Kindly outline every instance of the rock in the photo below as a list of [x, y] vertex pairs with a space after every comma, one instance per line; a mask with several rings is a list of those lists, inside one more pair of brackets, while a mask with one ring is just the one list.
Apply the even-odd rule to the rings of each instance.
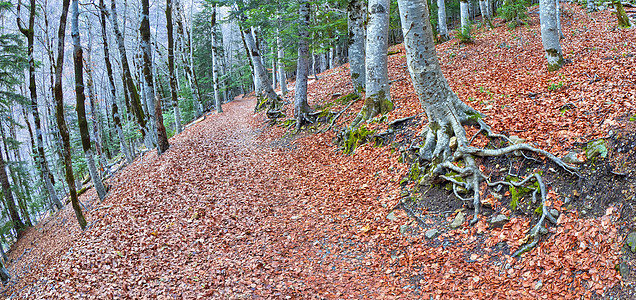
[[631, 232], [627, 237], [625, 241], [625, 246], [629, 248], [634, 253], [636, 253], [636, 230], [635, 232]]
[[493, 105], [486, 105], [488, 106], [484, 107], [484, 110], [489, 110], [493, 109]]
[[525, 142], [525, 139], [521, 138], [520, 138], [517, 136], [510, 136], [509, 138], [512, 143], [515, 144], [520, 144]]
[[584, 162], [578, 159], [577, 154], [576, 152], [570, 152], [562, 158], [562, 161], [566, 163], [575, 164], [583, 164]]
[[558, 218], [560, 214], [560, 212], [556, 209], [552, 209], [549, 211], [551, 215], [555, 218]]
[[391, 211], [386, 217], [388, 220], [393, 221], [397, 219], [397, 217], [395, 215], [394, 211]]
[[618, 266], [619, 273], [620, 273], [624, 281], [627, 277], [628, 277], [630, 273], [630, 269], [628, 265], [624, 262], [621, 262]]
[[455, 150], [456, 149], [458, 145], [457, 141], [457, 137], [455, 136], [454, 136], [450, 138], [449, 145], [452, 150]]
[[408, 233], [406, 232], [410, 231], [410, 226], [406, 225], [401, 225], [399, 231], [400, 229], [400, 233], [403, 234]]
[[450, 228], [454, 229], [460, 227], [465, 221], [465, 215], [463, 212], [459, 212], [456, 216], [452, 223], [450, 224]]
[[538, 280], [535, 285], [534, 288], [536, 290], [540, 290], [542, 288], [543, 284], [541, 280]]
[[491, 219], [490, 222], [491, 227], [494, 228], [502, 227], [504, 225], [509, 221], [509, 217], [505, 215], [501, 214], [499, 214]]
[[603, 158], [607, 157], [608, 152], [607, 148], [603, 139], [600, 139], [595, 141], [588, 143], [587, 147], [586, 154], [587, 159], [591, 159], [596, 157], [600, 155]]
[[440, 232], [436, 229], [434, 228], [429, 230], [425, 233], [426, 240], [427, 239], [432, 239], [436, 237], [439, 233]]

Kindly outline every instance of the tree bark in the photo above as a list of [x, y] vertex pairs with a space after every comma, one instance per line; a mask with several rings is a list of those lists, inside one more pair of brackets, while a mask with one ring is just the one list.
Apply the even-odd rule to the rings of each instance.
[[469, 5], [468, 1], [466, 0], [460, 0], [460, 13], [461, 29], [459, 30], [463, 30], [469, 26], [470, 26]]
[[174, 4], [176, 12], [177, 34], [181, 42], [182, 48], [180, 52], [185, 74], [188, 81], [193, 99], [197, 118], [203, 114], [203, 104], [198, 85], [194, 71], [194, 66], [191, 55], [192, 51], [192, 44], [190, 40], [191, 33], [187, 31], [183, 23], [182, 10], [179, 0], [175, 0], [175, 4]]
[[448, 32], [446, 20], [447, 22], [447, 20], [445, 4], [445, 0], [437, 0], [438, 10], [438, 28], [440, 36], [442, 40], [448, 40]]
[[168, 43], [168, 59], [169, 79], [170, 83], [171, 97], [173, 108], [175, 120], [175, 130], [176, 134], [181, 133], [182, 129], [179, 104], [177, 93], [177, 80], [175, 75], [174, 56], [174, 39], [173, 34], [172, 11], [172, 0], [166, 0], [166, 8], [165, 12], [166, 16], [166, 23]]
[[632, 26], [631, 22], [628, 17], [626, 13], [620, 0], [612, 0], [612, 4], [613, 4], [616, 10], [616, 14], [618, 21], [618, 26], [622, 28], [628, 28]]
[[26, 226], [21, 219], [15, 204], [15, 202], [9, 181], [4, 158], [0, 150], [0, 183], [2, 186], [2, 190], [4, 195], [5, 205], [9, 213], [10, 218], [18, 237], [20, 237], [24, 229], [26, 229]]
[[362, 109], [354, 120], [351, 127], [356, 127], [361, 122], [390, 111], [394, 108], [390, 96], [390, 88], [388, 78], [388, 59], [387, 55], [388, 47], [388, 37], [390, 0], [371, 0], [369, 3], [369, 17], [366, 42], [366, 97], [364, 105]]
[[78, 23], [79, 19], [79, 0], [72, 0], [72, 25], [71, 34], [74, 48], [73, 55], [75, 82], [76, 105], [76, 109], [82, 146], [84, 151], [89, 172], [100, 201], [104, 199], [106, 195], [106, 191], [103, 185], [101, 177], [96, 167], [89, 132], [85, 109], [85, 100], [83, 70], [83, 50], [80, 42], [79, 27]]
[[[75, 184], [75, 180], [72, 167], [71, 149], [69, 133], [64, 115], [64, 106], [62, 84], [62, 75], [64, 59], [64, 45], [66, 27], [68, 10], [70, 0], [63, 0], [62, 5], [62, 12], [58, 29], [57, 62], [55, 70], [55, 86], [56, 116], [58, 125], [63, 143], [63, 153], [66, 175], [66, 179], [69, 189], [72, 206], [81, 229], [84, 230], [86, 226], [86, 222], [81, 209], [77, 195]], [[78, 0], [73, 0], [75, 6]]]
[[355, 93], [360, 94], [364, 90], [366, 82], [365, 55], [366, 28], [365, 23], [367, 14], [364, 0], [349, 0], [347, 9], [348, 17], [348, 35], [349, 41], [348, 48], [348, 52], [350, 68], [350, 74]]
[[282, 26], [282, 22], [280, 14], [277, 17], [277, 25], [276, 31], [277, 37], [276, 42], [278, 51], [277, 52], [278, 62], [279, 80], [281, 89], [281, 93], [284, 97], [288, 92], [287, 87], [286, 77], [285, 70], [285, 65], [283, 61], [284, 59], [284, 47], [282, 44], [282, 38], [280, 34], [280, 27]]
[[132, 163], [133, 158], [127, 145], [122, 126], [121, 121], [118, 104], [117, 103], [117, 95], [110, 55], [106, 26], [107, 10], [103, 0], [100, 0], [99, 4], [100, 6], [100, 21], [103, 45], [104, 58], [108, 80], [111, 99], [111, 112], [115, 128], [120, 144], [120, 148], [124, 155], [128, 163]]
[[219, 55], [218, 47], [217, 26], [217, 9], [215, 3], [212, 8], [211, 23], [211, 34], [212, 56], [213, 85], [215, 104], [215, 106], [218, 114], [223, 112], [222, 107], [221, 99], [219, 91], [218, 73], [219, 65], [217, 59]]
[[560, 38], [559, 31], [557, 27], [557, 19], [556, 4], [555, 0], [540, 0], [540, 13], [541, 35], [543, 46], [546, 53], [546, 57], [548, 65], [548, 71], [555, 71], [561, 68], [563, 63], [562, 51], [560, 44]]
[[34, 22], [37, 8], [35, 0], [30, 0], [28, 27], [25, 28], [20, 18], [21, 1], [18, 2], [17, 9], [17, 22], [20, 32], [27, 38], [29, 73], [29, 86], [31, 105], [31, 113], [34, 120], [35, 138], [37, 147], [33, 149], [35, 160], [40, 170], [42, 179], [51, 202], [59, 211], [63, 206], [56, 193], [44, 149], [44, 143], [41, 125], [41, 121], [38, 109], [37, 89], [36, 87], [34, 49]]
[[142, 0], [142, 9], [140, 30], [141, 40], [141, 45], [143, 60], [143, 71], [145, 80], [148, 87], [146, 90], [146, 96], [150, 99], [155, 99], [155, 119], [157, 131], [157, 140], [158, 144], [157, 149], [159, 156], [169, 149], [169, 143], [167, 137], [166, 130], [163, 124], [163, 118], [161, 100], [159, 97], [155, 97], [153, 86], [152, 61], [152, 52], [150, 40], [149, 8], [149, 0]]
[[298, 53], [296, 79], [295, 90], [294, 113], [296, 120], [296, 128], [297, 132], [307, 120], [307, 115], [311, 110], [307, 101], [307, 85], [309, 61], [309, 34], [308, 30], [310, 18], [310, 5], [308, 0], [299, 0], [298, 45]]
[[255, 78], [258, 78], [257, 83], [259, 86], [255, 88], [258, 93], [257, 97], [259, 100], [256, 109], [259, 110], [267, 107], [270, 110], [278, 106], [278, 96], [272, 87], [265, 68], [263, 65], [259, 50], [256, 45], [256, 43], [250, 29], [243, 29], [243, 34], [252, 64]]

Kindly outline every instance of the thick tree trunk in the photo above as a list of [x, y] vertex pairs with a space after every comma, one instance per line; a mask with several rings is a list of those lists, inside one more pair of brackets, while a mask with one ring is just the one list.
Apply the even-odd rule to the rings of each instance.
[[469, 26], [470, 26], [469, 5], [468, 1], [466, 0], [460, 0], [460, 12], [461, 30], [463, 30]]
[[489, 13], [487, 1], [485, 0], [480, 0], [479, 3], [480, 11], [482, 18], [482, 23], [486, 24], [487, 23], [491, 25], [490, 22], [491, 17]]
[[560, 39], [564, 39], [565, 37], [563, 34], [562, 30], [561, 21], [561, 9], [560, 0], [555, 0], [556, 10], [556, 24]]
[[104, 59], [106, 67], [111, 99], [111, 111], [114, 124], [120, 144], [120, 148], [124, 155], [128, 163], [132, 163], [133, 158], [127, 145], [123, 131], [117, 100], [117, 95], [112, 66], [110, 58], [108, 39], [106, 28], [106, 24], [107, 12], [104, 0], [100, 0], [99, 4], [100, 6], [100, 21], [103, 45]]
[[4, 197], [5, 205], [7, 209], [14, 228], [18, 236], [18, 238], [26, 227], [19, 215], [18, 211], [16, 207], [7, 172], [6, 170], [5, 161], [0, 150], [0, 184], [1, 184]]
[[348, 50], [351, 78], [355, 93], [359, 94], [365, 89], [366, 81], [365, 60], [366, 27], [365, 24], [367, 16], [365, 2], [364, 0], [349, 0], [347, 11], [348, 15], [348, 40], [349, 38]]
[[546, 57], [548, 65], [548, 71], [555, 71], [561, 68], [563, 61], [562, 52], [560, 44], [560, 38], [559, 31], [557, 27], [557, 19], [556, 4], [555, 0], [540, 0], [540, 13], [541, 35], [543, 46], [546, 53]]
[[36, 82], [36, 74], [34, 54], [34, 24], [37, 6], [35, 0], [30, 0], [29, 24], [27, 28], [24, 27], [21, 20], [19, 11], [21, 7], [21, 0], [18, 4], [17, 24], [21, 33], [27, 38], [29, 73], [29, 86], [31, 105], [31, 112], [34, 120], [35, 138], [37, 145], [34, 149], [35, 160], [40, 170], [42, 178], [51, 202], [59, 211], [63, 206], [56, 193], [44, 149], [44, 143], [38, 106]]
[[300, 129], [307, 119], [307, 113], [309, 113], [311, 109], [308, 104], [307, 99], [307, 86], [309, 59], [309, 34], [308, 30], [310, 18], [310, 5], [308, 0], [299, 0], [299, 4], [298, 43], [298, 55], [295, 90], [294, 113], [296, 120], [296, 131], [301, 130]]
[[626, 13], [620, 0], [612, 0], [612, 4], [613, 4], [616, 10], [616, 14], [618, 21], [618, 26], [622, 28], [628, 28], [632, 26], [631, 22], [628, 17]]
[[255, 83], [259, 85], [255, 89], [257, 92], [257, 97], [259, 100], [256, 109], [259, 110], [264, 108], [273, 109], [278, 105], [278, 97], [271, 85], [271, 83], [268, 77], [266, 69], [263, 65], [259, 50], [256, 45], [256, 43], [250, 29], [244, 29], [243, 34], [251, 60], [253, 67], [254, 77], [258, 79]]
[[111, 0], [111, 22], [116, 39], [120, 56], [120, 61], [123, 73], [122, 79], [124, 88], [125, 88], [129, 103], [129, 107], [133, 114], [140, 128], [143, 139], [147, 142], [146, 135], [153, 133], [152, 126], [147, 121], [147, 116], [144, 114], [139, 94], [135, 85], [130, 69], [125, 47], [124, 36], [119, 28], [116, 4], [116, 0]]
[[216, 5], [213, 5], [212, 9], [211, 24], [211, 33], [212, 55], [212, 60], [213, 82], [213, 89], [214, 93], [215, 105], [217, 113], [223, 113], [221, 99], [219, 91], [218, 72], [219, 67], [218, 60], [219, 53], [218, 48], [219, 42], [218, 44], [217, 29], [217, 12]]
[[388, 39], [389, 17], [390, 1], [386, 0], [371, 0], [369, 3], [369, 18], [367, 30], [366, 46], [366, 97], [364, 105], [362, 109], [353, 122], [351, 127], [356, 127], [361, 122], [372, 118], [379, 114], [383, 114], [392, 110], [393, 106], [390, 96], [390, 88], [388, 78], [388, 59], [387, 55], [388, 47]]
[[168, 62], [169, 76], [171, 95], [175, 120], [175, 130], [176, 134], [181, 133], [182, 129], [179, 104], [177, 93], [177, 80], [175, 75], [174, 56], [174, 39], [173, 34], [172, 11], [172, 0], [166, 0], [166, 8], [165, 12], [166, 16], [166, 23], [168, 43]]
[[79, 17], [79, 9], [78, 5], [79, 0], [72, 0], [72, 25], [71, 34], [74, 48], [73, 53], [75, 83], [76, 105], [76, 109], [82, 146], [84, 151], [89, 172], [100, 201], [104, 199], [106, 195], [106, 191], [104, 187], [99, 173], [96, 168], [93, 153], [85, 110], [84, 78], [83, 77], [83, 50], [81, 46], [78, 21]]
[[149, 88], [146, 89], [146, 96], [150, 99], [155, 99], [155, 119], [157, 131], [157, 142], [158, 144], [157, 149], [159, 156], [169, 149], [169, 143], [167, 137], [166, 130], [163, 123], [161, 100], [159, 97], [155, 97], [153, 86], [152, 61], [152, 52], [150, 40], [149, 8], [149, 0], [142, 0], [142, 8], [140, 32], [141, 38], [141, 45], [143, 60], [143, 68], [144, 78]]
[[437, 0], [438, 10], [438, 29], [440, 36], [442, 40], [447, 40], [448, 38], [447, 20], [445, 4], [445, 0]]
[[[72, 167], [71, 149], [69, 133], [64, 115], [64, 106], [62, 84], [62, 76], [64, 57], [64, 44], [66, 27], [68, 10], [70, 0], [63, 0], [62, 12], [58, 29], [57, 62], [55, 70], [55, 86], [56, 116], [58, 125], [63, 143], [63, 152], [66, 174], [66, 179], [69, 189], [72, 206], [81, 229], [84, 230], [87, 224], [82, 212], [77, 195], [75, 184], [75, 180]], [[73, 0], [75, 8], [78, 0]]]

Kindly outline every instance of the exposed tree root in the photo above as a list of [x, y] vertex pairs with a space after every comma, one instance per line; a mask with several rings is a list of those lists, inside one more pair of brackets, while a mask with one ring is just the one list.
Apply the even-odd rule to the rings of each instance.
[[[480, 193], [480, 184], [485, 181], [488, 187], [494, 187], [503, 185], [517, 187], [526, 187], [533, 191], [533, 203], [537, 202], [537, 194], [540, 195], [541, 215], [537, 223], [530, 231], [527, 237], [528, 243], [513, 254], [517, 256], [529, 250], [536, 245], [542, 233], [546, 232], [545, 223], [546, 219], [556, 224], [555, 220], [546, 204], [546, 188], [539, 173], [535, 173], [518, 182], [504, 181], [491, 182], [481, 171], [477, 165], [474, 157], [496, 157], [514, 153], [519, 156], [534, 153], [542, 156], [552, 161], [570, 174], [578, 175], [576, 167], [567, 164], [549, 152], [534, 147], [525, 143], [516, 143], [507, 136], [493, 133], [488, 125], [481, 120], [480, 115], [470, 108], [464, 107], [460, 101], [458, 105], [451, 105], [429, 114], [429, 124], [423, 132], [425, 139], [424, 144], [419, 149], [419, 157], [421, 162], [428, 162], [428, 173], [423, 176], [437, 177], [452, 184], [452, 190], [457, 199], [471, 203], [474, 208], [474, 215], [470, 225], [477, 223], [481, 208]], [[492, 140], [497, 139], [507, 142], [507, 146], [497, 149], [486, 149], [469, 146], [480, 133]], [[479, 126], [479, 132], [468, 141], [464, 125]], [[528, 186], [536, 183], [539, 188], [533, 188]], [[459, 194], [467, 194], [472, 196], [466, 197]]]

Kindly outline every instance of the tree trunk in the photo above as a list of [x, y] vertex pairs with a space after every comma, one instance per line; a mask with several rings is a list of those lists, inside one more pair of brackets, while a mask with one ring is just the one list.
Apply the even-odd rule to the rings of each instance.
[[555, 0], [540, 0], [540, 13], [541, 35], [543, 46], [546, 53], [546, 57], [548, 65], [548, 71], [555, 71], [561, 68], [563, 61], [562, 52], [560, 44], [560, 40], [559, 31], [557, 27], [557, 21], [556, 4]]
[[561, 21], [561, 11], [560, 0], [555, 0], [556, 10], [556, 24], [560, 39], [564, 39], [565, 37], [563, 34], [562, 30]]
[[271, 85], [271, 83], [268, 77], [266, 69], [263, 65], [259, 50], [256, 45], [256, 43], [250, 29], [244, 29], [243, 33], [253, 68], [255, 78], [258, 78], [256, 84], [260, 85], [254, 89], [258, 92], [257, 97], [259, 100], [256, 109], [259, 110], [265, 108], [269, 110], [275, 109], [278, 105], [278, 97]]
[[185, 28], [183, 23], [182, 8], [179, 0], [175, 0], [174, 4], [176, 12], [175, 13], [175, 17], [177, 25], [177, 33], [182, 45], [180, 53], [181, 58], [186, 77], [189, 84], [196, 111], [196, 116], [199, 117], [203, 114], [203, 105], [197, 81], [194, 72], [194, 67], [191, 54], [192, 52], [192, 44], [190, 40], [191, 34]]
[[310, 18], [310, 5], [308, 0], [299, 0], [298, 47], [298, 54], [295, 90], [294, 113], [296, 120], [296, 128], [297, 132], [307, 120], [307, 115], [311, 110], [307, 101], [307, 86], [309, 59], [309, 34], [308, 30]]
[[388, 59], [387, 55], [388, 47], [388, 37], [389, 17], [390, 1], [386, 0], [371, 0], [369, 3], [369, 18], [367, 30], [366, 46], [366, 99], [363, 107], [353, 122], [351, 128], [356, 127], [360, 122], [371, 119], [377, 115], [385, 113], [393, 109], [393, 104], [390, 97], [390, 88], [388, 80]]
[[[24, 175], [21, 168], [18, 166], [12, 170], [8, 167], [9, 172], [14, 185], [19, 191], [16, 195], [18, 207], [22, 216], [24, 224], [28, 227], [33, 227], [27, 208], [27, 199], [31, 199], [31, 195], [29, 190], [30, 186], [26, 185], [23, 179]], [[15, 124], [9, 126], [9, 136], [14, 139], [17, 139], [15, 127]], [[18, 162], [22, 161], [19, 149], [13, 149], [14, 160]], [[9, 146], [7, 148], [6, 139], [3, 139], [4, 148], [7, 159], [7, 161], [10, 161]], [[0, 136], [5, 136], [4, 128], [0, 125]], [[11, 113], [11, 117], [14, 118], [13, 113]]]
[[166, 0], [166, 8], [165, 12], [166, 16], [166, 23], [168, 43], [168, 64], [171, 95], [171, 98], [173, 106], [175, 121], [175, 130], [176, 134], [181, 133], [182, 129], [181, 122], [180, 111], [177, 93], [177, 80], [175, 75], [174, 56], [174, 39], [173, 34], [172, 11], [172, 0]]
[[282, 44], [282, 38], [280, 34], [280, 28], [282, 25], [281, 17], [282, 16], [278, 15], [277, 20], [278, 27], [276, 28], [277, 38], [276, 40], [278, 52], [277, 50], [278, 64], [279, 80], [281, 88], [281, 93], [284, 97], [288, 93], [287, 86], [285, 70], [285, 65], [283, 61], [284, 59], [284, 47]]
[[219, 65], [217, 59], [219, 55], [218, 46], [217, 29], [216, 31], [217, 23], [217, 13], [216, 4], [214, 4], [212, 8], [211, 25], [211, 33], [212, 55], [212, 60], [213, 82], [213, 89], [214, 93], [215, 105], [217, 113], [223, 113], [222, 106], [219, 90], [218, 73]]
[[587, 11], [588, 13], [596, 11], [595, 2], [595, 0], [587, 0]]
[[616, 10], [616, 14], [618, 21], [618, 26], [622, 28], [628, 28], [632, 26], [632, 25], [626, 13], [620, 0], [612, 0], [612, 4], [613, 4]]
[[462, 31], [469, 26], [470, 26], [469, 5], [468, 1], [466, 0], [460, 0], [460, 16], [461, 26], [460, 30]]
[[[84, 230], [86, 226], [86, 222], [81, 209], [77, 195], [75, 184], [75, 180], [72, 167], [72, 162], [70, 140], [69, 134], [64, 114], [64, 106], [62, 84], [62, 75], [64, 59], [64, 44], [66, 27], [68, 10], [70, 0], [63, 0], [62, 14], [60, 18], [58, 33], [58, 47], [57, 62], [55, 70], [55, 86], [56, 116], [58, 125], [63, 143], [63, 152], [66, 174], [66, 179], [69, 189], [72, 206], [81, 229]], [[77, 7], [77, 0], [73, 0], [74, 8]]]
[[446, 0], [437, 0], [438, 10], [438, 29], [440, 36], [443, 41], [448, 40], [447, 18], [446, 14], [445, 1]]
[[9, 181], [4, 159], [0, 150], [0, 183], [2, 186], [2, 190], [4, 195], [5, 205], [7, 209], [14, 228], [19, 238], [22, 232], [26, 227], [19, 215], [18, 211], [16, 207], [15, 202]]
[[349, 41], [348, 48], [348, 52], [350, 68], [350, 74], [355, 93], [360, 94], [364, 90], [366, 82], [365, 59], [365, 46], [366, 32], [365, 23], [367, 16], [365, 2], [364, 0], [349, 0], [347, 11], [348, 15], [348, 35]]
[[82, 146], [85, 154], [87, 166], [95, 188], [101, 202], [105, 198], [106, 192], [102, 182], [101, 177], [96, 167], [93, 153], [85, 110], [84, 78], [83, 77], [83, 50], [80, 42], [79, 27], [78, 23], [79, 15], [78, 0], [72, 0], [72, 26], [71, 33], [74, 49], [73, 54], [75, 81], [76, 109]]
[[119, 53], [120, 51], [120, 60], [123, 73], [122, 79], [124, 88], [125, 88], [129, 103], [129, 107], [136, 119], [142, 133], [142, 137], [146, 140], [146, 135], [152, 133], [151, 126], [147, 121], [147, 118], [143, 111], [139, 94], [135, 85], [134, 82], [127, 57], [124, 40], [124, 36], [119, 28], [116, 4], [116, 0], [111, 0], [111, 23], [116, 37]]
[[143, 71], [145, 80], [148, 87], [146, 90], [146, 96], [150, 99], [155, 99], [155, 119], [157, 131], [157, 140], [158, 144], [157, 149], [159, 156], [169, 149], [169, 143], [167, 137], [166, 130], [163, 124], [163, 118], [161, 100], [159, 97], [155, 97], [153, 86], [152, 61], [152, 52], [150, 40], [149, 8], [149, 0], [142, 0], [142, 8], [140, 32], [141, 38], [141, 46], [143, 58]]
[[19, 1], [17, 7], [18, 11], [17, 16], [17, 21], [20, 32], [27, 38], [29, 73], [29, 86], [31, 105], [31, 112], [34, 120], [35, 136], [37, 147], [33, 149], [35, 160], [40, 170], [43, 182], [49, 195], [50, 200], [59, 211], [63, 206], [56, 193], [44, 149], [44, 144], [40, 116], [38, 110], [38, 105], [35, 74], [36, 76], [34, 53], [34, 22], [37, 8], [35, 0], [30, 0], [29, 24], [27, 28], [24, 27], [21, 20], [19, 11], [21, 7], [21, 1]]
[[120, 148], [124, 155], [128, 163], [132, 163], [133, 158], [127, 145], [123, 131], [117, 101], [117, 95], [112, 66], [110, 59], [107, 31], [106, 30], [106, 24], [107, 12], [104, 0], [100, 0], [99, 4], [100, 6], [100, 20], [103, 43], [103, 47], [104, 57], [109, 85], [111, 100], [112, 100], [111, 109], [112, 117], [120, 144]]

